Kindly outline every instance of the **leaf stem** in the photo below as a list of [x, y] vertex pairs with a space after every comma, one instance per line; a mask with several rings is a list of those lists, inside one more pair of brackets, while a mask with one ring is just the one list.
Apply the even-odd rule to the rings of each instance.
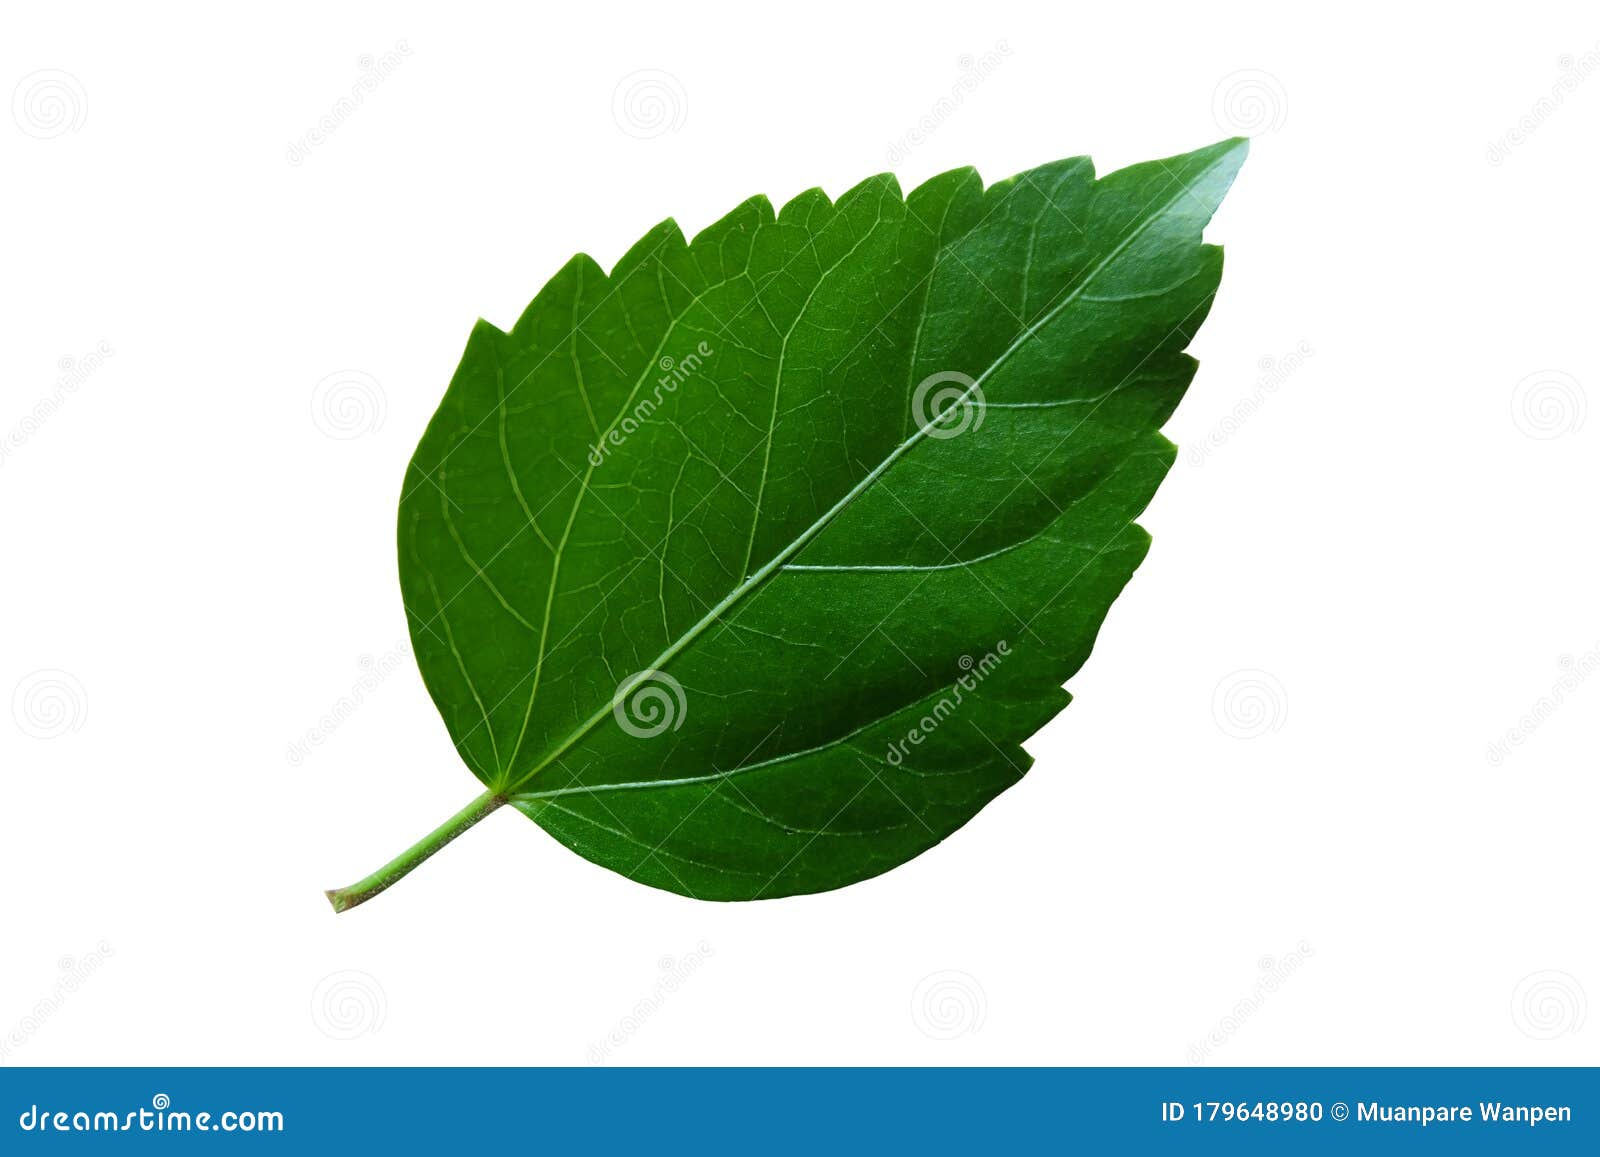
[[367, 877], [345, 888], [328, 890], [325, 894], [336, 912], [343, 912], [363, 903], [387, 889], [459, 836], [504, 804], [506, 800], [491, 790], [481, 795], [403, 853]]

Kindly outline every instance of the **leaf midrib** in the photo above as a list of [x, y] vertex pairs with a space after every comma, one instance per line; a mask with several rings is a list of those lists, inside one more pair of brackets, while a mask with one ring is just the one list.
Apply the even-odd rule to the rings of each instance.
[[[947, 409], [931, 419], [901, 443], [830, 508], [759, 569], [744, 580], [652, 661], [646, 670], [661, 670], [725, 613], [779, 570], [786, 561], [811, 541], [900, 458], [922, 440], [948, 410], [964, 404], [981, 385], [1044, 327], [1083, 295], [1083, 290], [1189, 190], [1191, 185], [1207, 176], [1223, 163], [1221, 157], [1195, 175], [1188, 184], [1179, 180], [1177, 193], [1161, 202], [1153, 212], [1149, 212], [1071, 288], [1060, 303], [1049, 308], [1036, 322], [1024, 329]], [[541, 772], [567, 752], [613, 712], [608, 701], [557, 744], [524, 775], [503, 787], [502, 796], [515, 794]]]

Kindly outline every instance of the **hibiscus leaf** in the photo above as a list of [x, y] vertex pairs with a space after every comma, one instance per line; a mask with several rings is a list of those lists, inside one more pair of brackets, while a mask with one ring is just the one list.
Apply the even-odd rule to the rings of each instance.
[[889, 870], [940, 842], [1021, 777], [1032, 761], [1020, 745], [1070, 701], [1062, 685], [1084, 662], [1109, 607], [1149, 548], [1135, 524], [1175, 455], [1159, 432], [1197, 369], [1184, 351], [1214, 299], [1223, 257], [1200, 236], [1245, 157], [1246, 142], [1233, 140], [1096, 178], [1086, 157], [1048, 164], [985, 188], [972, 169], [944, 173], [903, 196], [891, 175], [870, 178], [835, 201], [812, 189], [778, 210], [756, 196], [688, 242], [670, 219], [649, 232], [608, 274], [580, 255], [549, 282], [508, 333], [481, 321], [408, 469], [399, 514], [400, 575], [416, 658], [458, 752], [486, 790], [454, 818], [369, 879], [328, 895], [340, 911], [376, 894], [487, 814], [508, 803], [580, 855], [640, 882], [703, 899], [746, 900], [833, 889]]

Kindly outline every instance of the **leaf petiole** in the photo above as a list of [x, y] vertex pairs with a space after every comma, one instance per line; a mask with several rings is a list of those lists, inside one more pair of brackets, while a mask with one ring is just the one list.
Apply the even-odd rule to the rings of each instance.
[[361, 904], [384, 891], [506, 802], [504, 798], [491, 791], [482, 794], [414, 845], [369, 876], [348, 887], [326, 891], [326, 896], [336, 912], [342, 912]]

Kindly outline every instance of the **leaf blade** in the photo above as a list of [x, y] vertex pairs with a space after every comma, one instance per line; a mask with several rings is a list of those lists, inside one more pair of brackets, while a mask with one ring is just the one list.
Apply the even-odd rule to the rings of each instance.
[[[1060, 684], [1082, 665], [1107, 610], [1149, 546], [1133, 523], [1173, 459], [1158, 431], [1195, 371], [1183, 350], [1211, 303], [1222, 261], [1199, 236], [1245, 155], [1241, 141], [1095, 178], [1085, 158], [1055, 163], [983, 189], [970, 169], [941, 175], [902, 198], [891, 177], [867, 180], [833, 203], [813, 189], [777, 211], [753, 198], [688, 243], [669, 221], [651, 231], [607, 276], [581, 256], [550, 281], [508, 335], [481, 323], [408, 472], [400, 522], [402, 581], [420, 667], [464, 760], [480, 779], [580, 854], [646, 883], [705, 898], [750, 899], [837, 887], [890, 868], [943, 839], [1027, 769], [1020, 743], [1067, 703]], [[622, 726], [617, 690], [639, 671], [662, 671], [684, 694], [661, 702], [688, 717], [644, 739]], [[1002, 644], [1008, 652], [927, 729], [923, 718]], [[955, 374], [950, 413], [929, 413], [917, 387], [938, 374]], [[898, 755], [899, 730], [926, 735]]]

